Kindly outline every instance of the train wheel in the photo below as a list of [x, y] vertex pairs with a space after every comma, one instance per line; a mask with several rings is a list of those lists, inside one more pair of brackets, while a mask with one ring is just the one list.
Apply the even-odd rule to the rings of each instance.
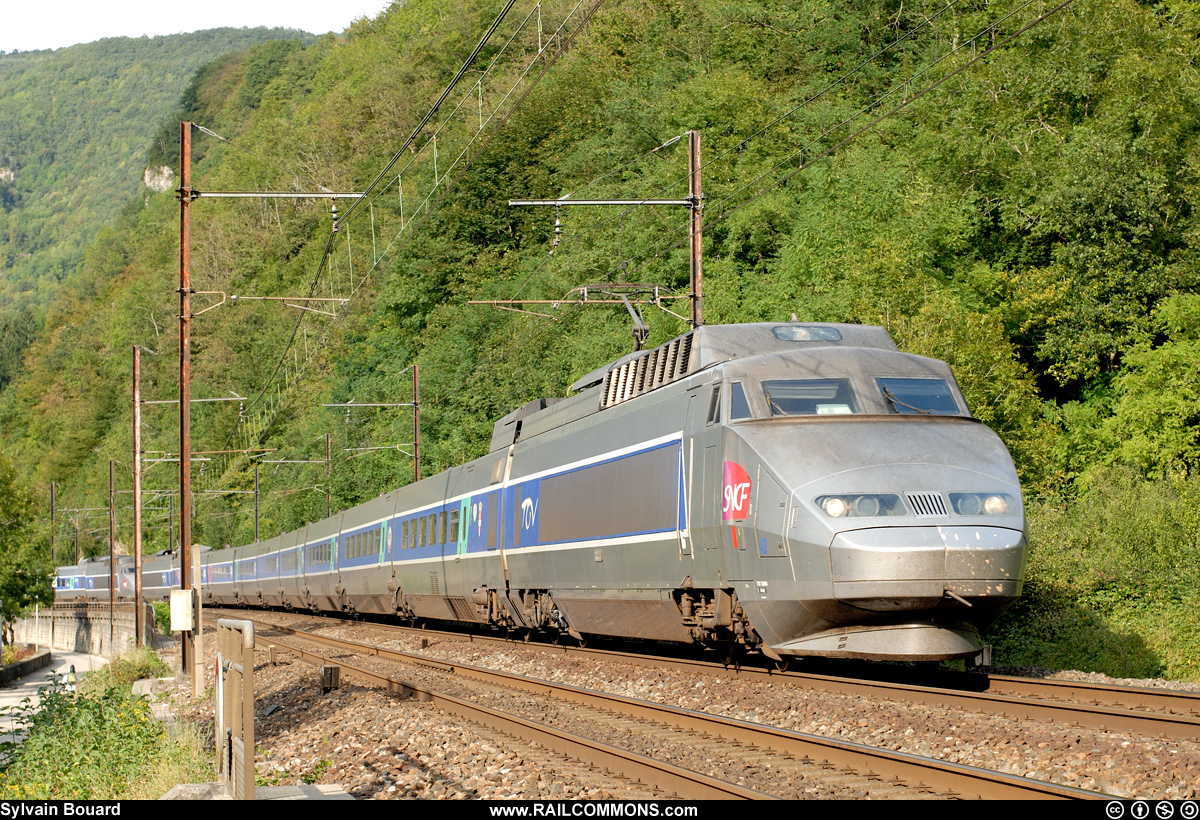
[[718, 647], [718, 652], [723, 666], [736, 668], [740, 666], [740, 658], [739, 645], [735, 642], [731, 641]]

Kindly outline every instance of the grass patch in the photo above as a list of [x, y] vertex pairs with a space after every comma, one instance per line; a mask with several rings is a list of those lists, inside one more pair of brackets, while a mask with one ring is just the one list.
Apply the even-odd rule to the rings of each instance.
[[164, 663], [155, 652], [146, 648], [140, 648], [129, 652], [96, 671], [89, 673], [80, 683], [80, 692], [96, 692], [118, 687], [131, 687], [134, 682], [146, 678], [166, 677], [173, 674], [173, 670]]
[[986, 636], [995, 648], [995, 662], [1005, 665], [1034, 665], [1099, 672], [1118, 677], [1200, 680], [1200, 561], [1200, 477], [1150, 481], [1119, 469], [1091, 483], [1090, 491], [1074, 500], [1031, 502], [1026, 510], [1031, 544], [1023, 597]]
[[148, 698], [132, 695], [127, 679], [134, 669], [155, 665], [143, 658], [86, 676], [76, 696], [59, 690], [43, 690], [40, 710], [35, 713], [27, 703], [10, 710], [28, 734], [22, 744], [0, 743], [0, 799], [147, 799], [159, 797], [177, 783], [211, 780], [211, 762], [195, 726], [179, 723], [169, 729], [152, 717]]

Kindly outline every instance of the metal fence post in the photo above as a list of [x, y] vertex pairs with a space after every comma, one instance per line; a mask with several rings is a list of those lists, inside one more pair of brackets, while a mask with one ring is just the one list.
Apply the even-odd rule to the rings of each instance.
[[234, 799], [253, 800], [255, 795], [254, 694], [253, 678], [255, 637], [253, 623], [247, 620], [218, 619], [218, 663], [216, 716], [219, 721], [215, 739], [220, 749], [220, 766], [223, 779]]

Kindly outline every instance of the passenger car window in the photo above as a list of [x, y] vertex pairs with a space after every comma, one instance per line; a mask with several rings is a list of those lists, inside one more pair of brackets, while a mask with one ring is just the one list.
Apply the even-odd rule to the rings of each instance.
[[766, 380], [762, 382], [765, 397], [772, 416], [853, 414], [859, 412], [857, 402], [847, 379], [810, 379], [802, 380], [790, 379], [786, 380]]
[[907, 378], [878, 378], [877, 382], [890, 411], [899, 414], [949, 415], [963, 415], [947, 382], [941, 379]]

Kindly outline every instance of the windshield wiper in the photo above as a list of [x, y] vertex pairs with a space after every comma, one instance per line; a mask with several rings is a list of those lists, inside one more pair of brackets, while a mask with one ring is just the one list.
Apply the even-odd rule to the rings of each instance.
[[932, 415], [936, 414], [934, 410], [920, 408], [902, 401], [892, 392], [890, 388], [883, 388], [883, 394], [888, 401], [892, 404], [894, 411], [897, 406], [902, 406], [920, 414]]
[[772, 414], [774, 416], [784, 416], [788, 415], [781, 406], [776, 403], [770, 396], [769, 392], [764, 391], [765, 396]]

